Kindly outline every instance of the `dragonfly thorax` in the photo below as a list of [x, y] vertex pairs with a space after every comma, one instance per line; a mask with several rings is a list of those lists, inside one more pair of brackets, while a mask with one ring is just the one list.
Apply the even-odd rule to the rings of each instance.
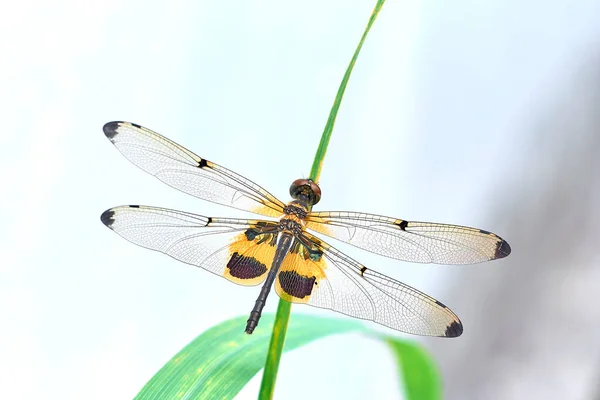
[[300, 236], [304, 228], [303, 227], [300, 220], [299, 220], [293, 216], [284, 216], [279, 223], [281, 230], [285, 232], [290, 232], [293, 236]]
[[307, 210], [298, 200], [290, 202], [288, 205], [287, 204], [284, 208], [284, 212], [286, 216], [294, 216], [301, 220], [307, 219], [306, 218], [307, 214]]

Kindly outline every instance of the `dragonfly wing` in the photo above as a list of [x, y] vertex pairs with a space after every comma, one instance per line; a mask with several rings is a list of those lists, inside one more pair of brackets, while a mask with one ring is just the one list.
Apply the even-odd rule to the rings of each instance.
[[251, 181], [219, 165], [200, 157], [172, 141], [146, 128], [127, 122], [109, 122], [103, 128], [105, 134], [120, 152], [135, 165], [167, 184], [179, 190], [204, 200], [272, 217], [282, 216], [284, 204], [264, 189]]
[[505, 257], [510, 254], [511, 249], [508, 243], [493, 233], [471, 227], [424, 222], [414, 222], [371, 214], [352, 212], [316, 212], [309, 214], [306, 227], [312, 230], [348, 243], [371, 252], [392, 258], [412, 262], [446, 264], [472, 264]]
[[461, 335], [463, 330], [460, 320], [452, 311], [440, 302], [421, 292], [389, 277], [366, 268], [346, 255], [310, 234], [305, 232], [296, 242], [282, 264], [275, 285], [277, 294], [284, 300], [328, 309], [357, 318], [370, 320], [399, 331], [420, 335], [448, 337], [456, 337]]
[[278, 224], [270, 221], [263, 221], [207, 217], [180, 211], [144, 206], [120, 206], [105, 211], [101, 217], [103, 223], [128, 241], [143, 247], [164, 253], [180, 261], [203, 268], [238, 284], [245, 285], [257, 285], [264, 280], [271, 265], [274, 255]]

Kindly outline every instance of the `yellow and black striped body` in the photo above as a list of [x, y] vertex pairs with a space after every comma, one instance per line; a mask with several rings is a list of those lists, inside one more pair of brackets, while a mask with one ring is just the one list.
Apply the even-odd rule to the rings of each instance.
[[307, 303], [313, 291], [326, 276], [324, 272], [326, 268], [325, 262], [322, 256], [323, 252], [308, 240], [304, 239], [305, 219], [308, 211], [301, 201], [296, 200], [289, 203], [284, 209], [285, 214], [280, 221], [280, 225], [288, 230], [295, 237], [291, 249], [281, 265], [275, 287], [279, 296], [288, 302]]
[[[231, 257], [228, 264], [228, 279], [254, 284], [265, 279], [263, 286], [248, 320], [246, 329], [246, 333], [252, 333], [257, 324], [271, 287], [274, 282], [279, 296], [286, 301], [304, 303], [308, 301], [314, 289], [325, 276], [324, 269], [323, 253], [303, 237], [306, 216], [308, 212], [308, 208], [303, 201], [296, 200], [289, 203], [284, 209], [284, 214], [280, 217], [277, 232], [261, 227], [253, 227], [245, 231], [240, 241], [231, 246]], [[242, 249], [246, 246], [262, 249], [258, 251], [253, 251], [251, 255], [244, 256], [237, 250]]]

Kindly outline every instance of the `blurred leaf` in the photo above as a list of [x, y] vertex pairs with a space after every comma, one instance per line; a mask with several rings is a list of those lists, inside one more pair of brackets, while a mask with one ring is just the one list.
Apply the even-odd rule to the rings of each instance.
[[[211, 328], [196, 338], [167, 363], [141, 390], [136, 399], [233, 399], [250, 379], [263, 367], [274, 318], [274, 314], [266, 314], [261, 318], [261, 322], [252, 335], [246, 335], [243, 331], [247, 317], [240, 317], [226, 321]], [[284, 350], [288, 351], [298, 348], [320, 338], [339, 333], [361, 332], [369, 336], [385, 342], [392, 349], [399, 364], [399, 378], [404, 389], [406, 399], [437, 399], [440, 392], [440, 380], [434, 362], [424, 350], [413, 342], [401, 340], [369, 329], [359, 321], [350, 319], [335, 319], [299, 314], [292, 316]], [[333, 367], [336, 359], [332, 356], [331, 361]]]
[[403, 341], [392, 337], [382, 338], [386, 341], [393, 352], [399, 367], [399, 374], [400, 384], [404, 389], [406, 399], [438, 400], [442, 398], [440, 375], [436, 364], [425, 349], [413, 342]]

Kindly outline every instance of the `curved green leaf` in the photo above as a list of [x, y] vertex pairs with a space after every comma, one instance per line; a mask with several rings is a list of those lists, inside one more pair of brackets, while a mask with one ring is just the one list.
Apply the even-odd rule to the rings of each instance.
[[[224, 322], [211, 328], [200, 335], [184, 348], [163, 367], [141, 390], [136, 399], [233, 399], [245, 385], [264, 365], [274, 319], [274, 314], [266, 314], [261, 317], [261, 322], [252, 335], [246, 335], [243, 331], [247, 317], [239, 317]], [[407, 399], [437, 399], [440, 392], [440, 381], [434, 362], [426, 352], [414, 342], [402, 340], [371, 330], [359, 321], [350, 319], [336, 319], [298, 314], [291, 318], [284, 351], [290, 351], [318, 339], [334, 334], [353, 332], [361, 332], [369, 336], [383, 341], [389, 345], [401, 366], [399, 370], [399, 377]]]
[[390, 337], [385, 338], [381, 337], [381, 339], [385, 340], [393, 352], [399, 368], [399, 372], [400, 384], [404, 389], [406, 399], [441, 399], [442, 395], [440, 373], [436, 363], [429, 355], [423, 347], [417, 345], [413, 342], [405, 341]]

